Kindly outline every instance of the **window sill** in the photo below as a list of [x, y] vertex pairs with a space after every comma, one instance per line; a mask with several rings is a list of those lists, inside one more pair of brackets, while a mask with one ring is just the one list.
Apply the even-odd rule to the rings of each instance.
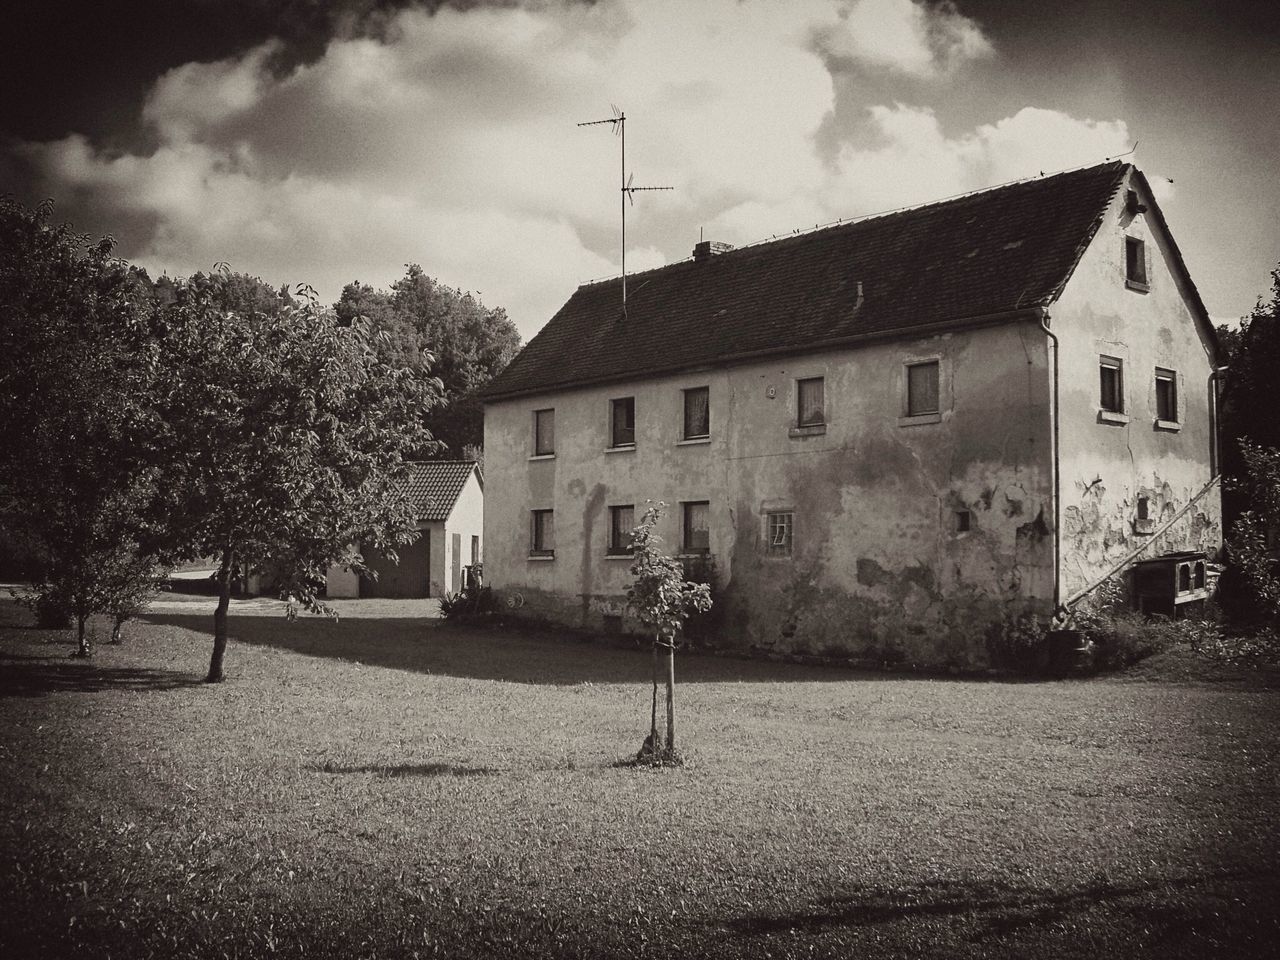
[[1125, 284], [1126, 288], [1132, 290], [1139, 292], [1146, 293], [1150, 291], [1150, 286], [1149, 282], [1144, 282], [1130, 279], [1126, 279]]
[[790, 427], [787, 434], [791, 438], [798, 438], [823, 435], [827, 432], [827, 423]]
[[941, 412], [928, 413], [911, 416], [900, 416], [897, 421], [899, 426], [909, 426], [940, 423], [942, 419]]
[[528, 461], [538, 461], [551, 460], [555, 459], [555, 453], [551, 453], [549, 454], [538, 454], [528, 457]]
[[628, 552], [629, 553], [606, 553], [605, 558], [607, 560], [624, 560], [628, 561], [632, 559], [632, 554]]
[[676, 441], [676, 445], [681, 446], [704, 445], [708, 445], [712, 442], [710, 436], [698, 437], [687, 438]]
[[1147, 519], [1135, 519], [1133, 522], [1133, 530], [1135, 535], [1144, 536], [1149, 536], [1154, 534], [1156, 529], [1156, 521], [1149, 518]]
[[605, 449], [605, 454], [624, 453], [622, 452], [631, 453], [635, 452], [636, 447], [634, 443], [630, 444], [607, 447]]
[[705, 558], [711, 555], [709, 548], [705, 550], [694, 550], [684, 549], [677, 555], [677, 559], [686, 559]]
[[1105, 410], [1099, 410], [1097, 416], [1097, 422], [1118, 425], [1127, 425], [1130, 421], [1130, 417], [1123, 413]]
[[1154, 423], [1154, 429], [1159, 431], [1178, 432], [1181, 430], [1181, 424], [1177, 421], [1156, 419]]
[[555, 559], [554, 552], [550, 553], [530, 554], [527, 559], [530, 561], [552, 561]]
[[788, 553], [772, 552], [767, 552], [763, 555], [766, 560], [783, 561], [788, 561], [793, 559], [793, 554], [789, 552]]

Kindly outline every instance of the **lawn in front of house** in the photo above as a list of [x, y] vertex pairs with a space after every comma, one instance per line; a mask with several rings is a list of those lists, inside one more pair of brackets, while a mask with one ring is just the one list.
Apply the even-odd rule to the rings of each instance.
[[68, 956], [555, 956], [866, 957], [1273, 956], [1280, 933], [1274, 910], [1280, 890], [1280, 691], [1239, 675], [1187, 683], [1128, 678], [1015, 684], [908, 678], [694, 656], [678, 658], [677, 720], [687, 767], [657, 770], [621, 766], [647, 732], [649, 657], [642, 651], [448, 626], [414, 608], [348, 609], [342, 620], [286, 620], [270, 605], [233, 612], [226, 684], [202, 685], [212, 619], [200, 604], [170, 598], [119, 647], [100, 646], [92, 663], [69, 662], [66, 636], [30, 628], [26, 611], [0, 603], [0, 896], [0, 956]]

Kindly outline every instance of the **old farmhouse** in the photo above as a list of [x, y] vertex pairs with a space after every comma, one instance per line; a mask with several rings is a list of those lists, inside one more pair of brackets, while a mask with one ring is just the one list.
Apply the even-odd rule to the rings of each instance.
[[849, 655], [975, 667], [988, 663], [998, 625], [1024, 613], [1049, 618], [1140, 561], [1182, 550], [1194, 558], [1215, 554], [1221, 539], [1215, 446], [1216, 340], [1208, 316], [1144, 175], [1130, 164], [1111, 162], [738, 249], [700, 242], [689, 260], [629, 277], [625, 313], [618, 279], [582, 286], [486, 391], [487, 581], [521, 609], [576, 626], [627, 626], [628, 532], [651, 498], [669, 503], [663, 536], [673, 551], [714, 560], [725, 642], [779, 650], [846, 651]]

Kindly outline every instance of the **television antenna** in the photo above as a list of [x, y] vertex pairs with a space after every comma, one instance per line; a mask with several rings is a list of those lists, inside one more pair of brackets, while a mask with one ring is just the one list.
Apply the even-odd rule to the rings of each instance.
[[611, 104], [612, 118], [578, 123], [579, 127], [610, 124], [614, 135], [620, 137], [621, 145], [621, 176], [620, 180], [621, 235], [622, 289], [623, 314], [625, 317], [627, 292], [626, 283], [626, 213], [628, 205], [634, 205], [634, 193], [642, 191], [669, 191], [675, 188], [668, 186], [634, 186], [634, 172], [629, 177], [626, 170], [625, 149], [625, 113], [615, 104]]

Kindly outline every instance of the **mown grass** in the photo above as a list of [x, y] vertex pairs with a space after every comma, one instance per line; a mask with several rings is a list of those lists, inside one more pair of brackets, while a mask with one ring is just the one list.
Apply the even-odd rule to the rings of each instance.
[[27, 612], [0, 603], [0, 903], [0, 956], [370, 957], [565, 956], [851, 957], [1274, 956], [1280, 939], [1275, 907], [1280, 891], [1280, 694], [1254, 677], [1164, 682], [1149, 661], [1142, 678], [1036, 683], [973, 682], [904, 678], [690, 656], [679, 659], [678, 721], [687, 767], [654, 770], [618, 765], [638, 748], [647, 727], [649, 659], [644, 652], [446, 627], [381, 606], [374, 617], [287, 622], [268, 608], [233, 617], [227, 684], [203, 686], [210, 624], [203, 609], [169, 602], [119, 648], [100, 647], [92, 663], [69, 662], [66, 636], [25, 627]]

